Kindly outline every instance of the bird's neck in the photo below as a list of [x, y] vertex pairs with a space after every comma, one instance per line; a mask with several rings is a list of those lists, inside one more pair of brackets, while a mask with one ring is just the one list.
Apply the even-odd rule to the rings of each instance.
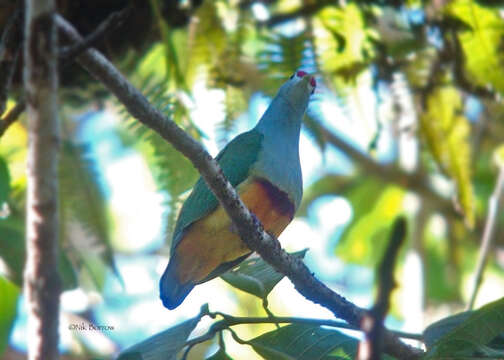
[[264, 134], [265, 138], [273, 137], [275, 142], [287, 142], [293, 145], [297, 148], [299, 144], [300, 128], [304, 112], [297, 109], [282, 96], [276, 96], [256, 126], [256, 130]]

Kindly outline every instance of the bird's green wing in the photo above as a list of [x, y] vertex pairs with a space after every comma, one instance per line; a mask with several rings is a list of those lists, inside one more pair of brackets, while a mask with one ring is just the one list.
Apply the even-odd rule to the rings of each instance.
[[[236, 187], [248, 177], [250, 168], [257, 160], [258, 154], [262, 145], [263, 135], [254, 129], [239, 135], [235, 138], [220, 152], [216, 158], [225, 175], [233, 187]], [[183, 231], [192, 223], [204, 217], [214, 210], [218, 205], [218, 201], [201, 176], [194, 187], [192, 192], [183, 205], [176, 224], [171, 247], [172, 252], [181, 239]]]

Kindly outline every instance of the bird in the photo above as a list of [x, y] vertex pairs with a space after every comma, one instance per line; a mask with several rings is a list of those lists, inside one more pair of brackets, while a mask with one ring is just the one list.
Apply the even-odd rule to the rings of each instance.
[[[237, 136], [222, 149], [216, 158], [224, 174], [253, 215], [263, 224], [265, 230], [278, 237], [292, 220], [301, 202], [303, 192], [302, 177], [299, 153], [299, 143], [301, 124], [311, 96], [316, 88], [316, 81], [313, 75], [299, 69], [283, 84], [265, 112], [254, 128]], [[233, 268], [249, 256], [252, 252], [240, 238], [229, 217], [201, 176], [180, 210], [173, 234], [169, 262], [160, 280], [160, 297], [164, 306], [171, 310], [179, 306], [195, 286], [208, 281]]]

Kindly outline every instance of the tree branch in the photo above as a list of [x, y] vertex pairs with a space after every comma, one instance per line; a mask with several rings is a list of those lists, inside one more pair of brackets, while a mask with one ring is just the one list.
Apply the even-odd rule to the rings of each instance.
[[497, 217], [500, 212], [499, 206], [504, 195], [504, 166], [500, 166], [498, 178], [493, 192], [489, 200], [488, 213], [486, 222], [482, 238], [481, 245], [476, 268], [473, 289], [468, 306], [468, 310], [473, 309], [479, 288], [482, 282], [484, 269], [485, 268], [492, 243], [497, 223]]
[[353, 161], [359, 166], [365, 170], [367, 174], [378, 177], [384, 181], [406, 188], [417, 193], [434, 205], [435, 208], [455, 218], [462, 218], [462, 215], [456, 212], [451, 202], [436, 193], [429, 187], [427, 178], [423, 175], [415, 173], [411, 174], [403, 171], [394, 166], [380, 164], [362, 152], [357, 149], [348, 142], [333, 132], [323, 125], [319, 124], [321, 133], [326, 141], [343, 152]]
[[19, 117], [24, 111], [26, 108], [26, 104], [24, 100], [20, 100], [12, 109], [4, 116], [0, 122], [0, 138], [3, 136], [6, 131]]
[[25, 63], [24, 81], [28, 118], [28, 144], [26, 246], [27, 250], [24, 280], [24, 290], [28, 307], [28, 356], [30, 360], [49, 360], [58, 359], [59, 355], [58, 347], [59, 299], [61, 288], [61, 283], [58, 271], [58, 233], [59, 229], [58, 210], [58, 170], [59, 138], [58, 103], [57, 93], [58, 87], [57, 60], [57, 32], [54, 16], [56, 4], [54, 0], [26, 0], [24, 59]]
[[[111, 63], [95, 49], [89, 49], [75, 60], [101, 82], [121, 101], [131, 115], [144, 124], [157, 132], [193, 163], [230, 217], [236, 227], [241, 238], [251, 250], [258, 252], [264, 260], [273, 266], [276, 270], [285, 275], [292, 281], [298, 291], [308, 299], [329, 309], [338, 317], [342, 318], [354, 325], [358, 325], [364, 311], [330, 289], [324, 284], [317, 280], [303, 262], [295, 256], [291, 256], [284, 251], [277, 240], [264, 231], [260, 223], [252, 216], [239, 197], [234, 189], [225, 178], [217, 162], [204, 150], [202, 146], [187, 134], [172, 121], [150, 105], [145, 97], [125, 79]], [[388, 331], [386, 337], [386, 351], [400, 358], [411, 359], [418, 357], [421, 352], [406, 345]], [[83, 40], [76, 30], [65, 20], [58, 15], [57, 23], [64, 36], [74, 43]]]
[[67, 46], [60, 49], [59, 56], [65, 59], [72, 59], [77, 56], [85, 50], [93, 46], [107, 34], [119, 28], [127, 19], [131, 15], [133, 8], [132, 3], [121, 10], [113, 12], [102, 22], [98, 26], [95, 30], [78, 43]]
[[378, 268], [378, 289], [377, 298], [374, 305], [369, 314], [364, 317], [361, 326], [367, 337], [359, 343], [358, 360], [377, 360], [381, 359], [383, 344], [384, 321], [390, 305], [390, 296], [396, 285], [394, 278], [394, 273], [395, 265], [398, 253], [406, 237], [406, 219], [400, 216], [394, 223], [392, 234], [384, 256]]
[[[211, 339], [219, 332], [233, 326], [247, 324], [302, 324], [331, 327], [358, 331], [362, 331], [358, 326], [354, 326], [344, 322], [331, 320], [310, 318], [290, 317], [276, 317], [272, 318], [268, 317], [237, 317], [219, 312], [214, 313], [207, 313], [213, 318], [220, 315], [223, 319], [212, 324], [207, 332], [200, 336], [188, 340], [184, 346], [187, 346], [182, 359], [185, 359], [192, 348], [196, 345]], [[418, 340], [422, 340], [422, 335], [395, 331], [391, 331], [395, 336]]]

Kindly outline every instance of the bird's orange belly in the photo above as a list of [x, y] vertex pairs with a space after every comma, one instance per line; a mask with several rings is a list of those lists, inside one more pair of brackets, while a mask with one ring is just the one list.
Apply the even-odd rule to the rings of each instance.
[[[220, 206], [207, 216], [190, 225], [176, 249], [179, 265], [177, 271], [180, 283], [192, 282], [197, 283], [204, 279], [221, 264], [232, 261], [250, 252], [250, 250], [240, 239], [224, 209]], [[280, 191], [264, 180], [259, 179], [240, 185], [237, 189], [241, 198], [250, 211], [260, 220], [266, 230], [276, 236], [280, 235], [293, 218], [294, 212], [294, 207], [288, 200], [286, 194]]]

